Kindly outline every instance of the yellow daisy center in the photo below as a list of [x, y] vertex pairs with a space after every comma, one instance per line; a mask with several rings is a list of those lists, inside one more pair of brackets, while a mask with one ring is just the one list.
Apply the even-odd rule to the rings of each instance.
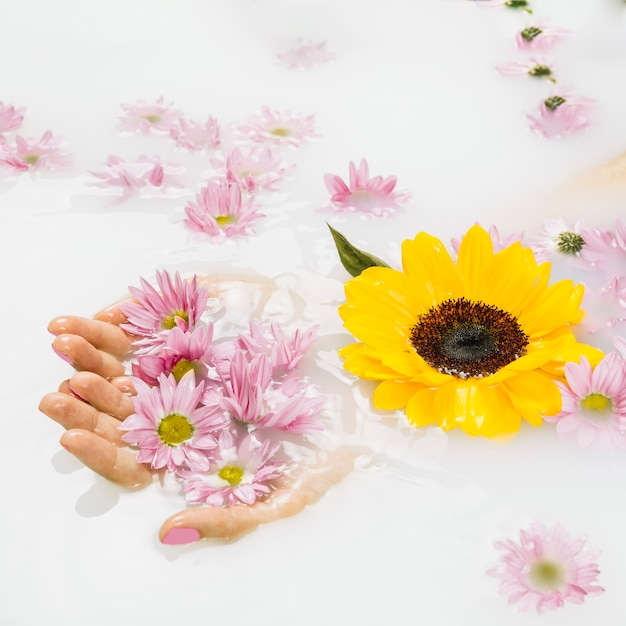
[[40, 157], [40, 155], [35, 154], [31, 154], [23, 157], [23, 160], [30, 165], [35, 165], [38, 161]]
[[528, 582], [537, 590], [546, 592], [550, 592], [558, 590], [562, 588], [566, 582], [566, 572], [564, 568], [561, 564], [546, 559], [542, 559], [532, 563], [528, 576]]
[[238, 221], [236, 216], [232, 214], [228, 214], [222, 215], [215, 216], [215, 220], [220, 227], [231, 224], [235, 224]]
[[176, 325], [176, 317], [181, 318], [188, 323], [189, 319], [187, 312], [183, 310], [175, 311], [163, 318], [162, 322], [161, 322], [163, 329], [169, 330], [173, 329]]
[[155, 114], [147, 114], [142, 117], [151, 124], [155, 124], [161, 121], [161, 119], [159, 115]]
[[479, 378], [493, 374], [503, 367], [521, 356], [529, 342], [528, 337], [523, 331], [515, 317], [495, 306], [460, 298], [447, 300], [430, 308], [428, 312], [419, 316], [417, 322], [410, 330], [410, 342], [418, 354], [431, 366], [441, 372], [461, 378], [475, 377]]
[[273, 135], [282, 137], [286, 137], [291, 135], [291, 131], [288, 128], [284, 127], [277, 127], [272, 129], [271, 130], [270, 128], [269, 133]]
[[244, 470], [236, 466], [224, 466], [217, 473], [220, 478], [228, 482], [230, 486], [235, 486], [239, 485], [242, 479], [244, 474]]
[[172, 369], [172, 373], [176, 381], [180, 382], [184, 375], [190, 371], [198, 372], [196, 368], [198, 362], [194, 361], [190, 361], [185, 359], [182, 359], [176, 363]]
[[178, 413], [171, 413], [162, 419], [157, 429], [158, 434], [162, 443], [172, 447], [176, 446], [190, 439], [195, 430], [193, 425], [186, 416]]
[[581, 409], [588, 415], [600, 417], [601, 416], [612, 412], [613, 408], [613, 402], [611, 398], [599, 392], [594, 392], [581, 399], [580, 404]]

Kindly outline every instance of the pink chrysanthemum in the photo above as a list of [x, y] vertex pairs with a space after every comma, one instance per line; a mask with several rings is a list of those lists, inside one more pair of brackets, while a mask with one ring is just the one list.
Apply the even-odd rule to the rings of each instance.
[[516, 42], [519, 49], [526, 50], [543, 51], [548, 49], [570, 34], [570, 31], [562, 28], [554, 27], [542, 22], [531, 25], [518, 32], [516, 36]]
[[156, 279], [160, 292], [141, 277], [141, 289], [132, 286], [128, 288], [135, 301], [119, 304], [120, 311], [126, 316], [128, 321], [120, 326], [127, 332], [143, 338], [135, 342], [139, 354], [150, 352], [164, 344], [169, 331], [176, 327], [186, 332], [194, 329], [204, 311], [209, 294], [205, 287], [198, 287], [196, 275], [191, 279], [183, 279], [177, 271], [173, 278], [166, 270], [156, 273]]
[[206, 474], [182, 470], [176, 473], [182, 481], [182, 488], [188, 503], [220, 507], [241, 504], [251, 505], [271, 492], [272, 482], [283, 476], [282, 463], [274, 460], [278, 447], [271, 448], [269, 439], [260, 444], [252, 435], [246, 435], [237, 443], [230, 432], [224, 430], [219, 436], [219, 450], [214, 454], [209, 471]]
[[122, 437], [125, 442], [139, 446], [137, 463], [149, 463], [153, 469], [166, 468], [169, 472], [179, 468], [201, 471], [207, 471], [210, 465], [208, 453], [218, 445], [214, 433], [223, 430], [226, 425], [224, 414], [217, 406], [205, 406], [199, 404], [203, 391], [203, 384], [196, 385], [193, 373], [189, 372], [178, 383], [172, 375], [160, 377], [158, 386], [151, 387], [138, 379], [133, 380], [137, 395], [132, 398], [135, 413], [123, 420], [120, 429], [127, 431]]
[[571, 362], [565, 365], [566, 384], [557, 381], [562, 397], [562, 411], [554, 416], [545, 416], [546, 421], [556, 424], [556, 431], [562, 440], [573, 440], [583, 447], [597, 446], [606, 449], [612, 446], [626, 447], [626, 367], [616, 352], [608, 353], [593, 369], [584, 355], [579, 364]]
[[68, 167], [71, 162], [68, 154], [63, 150], [64, 144], [62, 138], [53, 136], [52, 132], [49, 130], [44, 133], [40, 139], [26, 138], [16, 134], [15, 145], [5, 143], [0, 145], [0, 166], [18, 172], [45, 170], [60, 170]]
[[288, 69], [309, 69], [317, 65], [325, 63], [334, 59], [335, 55], [331, 52], [327, 50], [327, 41], [317, 42], [307, 40], [297, 39], [292, 47], [276, 55], [277, 60]]
[[561, 218], [546, 218], [543, 222], [543, 228], [535, 243], [530, 245], [538, 262], [550, 261], [554, 256], [561, 255], [571, 257], [580, 257], [582, 251], [586, 242], [582, 235], [582, 231], [585, 225], [583, 221], [577, 220], [572, 228]]
[[209, 382], [208, 373], [208, 366], [212, 361], [212, 348], [213, 326], [210, 322], [208, 327], [197, 327], [188, 333], [179, 327], [175, 327], [167, 333], [165, 340], [158, 354], [150, 355], [139, 355], [131, 365], [133, 375], [150, 385], [156, 385], [160, 376], [172, 374], [178, 382], [189, 371], [193, 371], [197, 383], [203, 382], [205, 386]]
[[529, 0], [472, 0], [476, 6], [493, 8], [496, 7], [503, 7], [520, 10], [532, 15], [532, 11]]
[[273, 110], [268, 107], [263, 107], [259, 115], [254, 116], [237, 126], [237, 131], [248, 139], [254, 142], [267, 142], [298, 147], [309, 140], [318, 136], [314, 128], [315, 115], [306, 116], [294, 114], [288, 111], [284, 112]]
[[576, 96], [566, 91], [554, 94], [542, 101], [537, 112], [526, 114], [530, 124], [530, 128], [547, 138], [559, 137], [585, 128], [591, 125], [590, 110], [595, 101], [589, 98]]
[[612, 276], [626, 275], [626, 221], [616, 219], [614, 231], [597, 228], [585, 228], [582, 233], [586, 244], [581, 253], [582, 259], [593, 268]]
[[13, 105], [6, 105], [2, 102], [0, 102], [0, 134], [6, 132], [13, 131], [19, 128], [23, 122], [24, 114], [26, 110], [25, 108], [16, 109]]
[[505, 63], [496, 67], [496, 69], [502, 76], [528, 76], [538, 78], [544, 78], [551, 82], [556, 82], [554, 75], [552, 64], [552, 60], [546, 57], [529, 57]]
[[173, 108], [173, 103], [165, 104], [162, 95], [156, 102], [152, 103], [143, 100], [139, 100], [133, 104], [122, 104], [120, 105], [124, 113], [119, 119], [118, 130], [125, 132], [140, 132], [144, 134], [156, 133], [157, 134], [169, 134], [170, 130], [177, 127], [181, 113]]
[[185, 207], [186, 218], [183, 223], [191, 230], [205, 233], [213, 237], [229, 237], [241, 235], [249, 235], [254, 233], [253, 223], [265, 216], [258, 212], [255, 203], [250, 199], [243, 201], [240, 187], [235, 184], [231, 184], [224, 178], [217, 181], [209, 181], [196, 196], [195, 202], [191, 200]]
[[98, 179], [97, 186], [104, 188], [120, 189], [122, 193], [122, 199], [126, 199], [144, 189], [161, 193], [165, 192], [171, 187], [180, 188], [184, 187], [179, 178], [185, 170], [180, 164], [169, 162], [162, 162], [158, 156], [150, 157], [143, 155], [139, 156], [135, 161], [127, 161], [116, 155], [110, 155], [101, 171], [92, 171], [91, 174]]
[[[508, 247], [514, 243], [523, 241], [524, 233], [522, 232], [515, 232], [510, 234], [503, 238], [501, 236], [496, 226], [492, 225], [488, 231], [492, 242], [494, 254]], [[452, 238], [451, 243], [453, 250], [457, 253], [459, 252], [461, 241], [456, 238]]]
[[253, 193], [264, 190], [276, 190], [279, 183], [294, 170], [295, 165], [286, 165], [278, 153], [270, 148], [252, 147], [247, 149], [236, 148], [226, 153], [224, 159], [211, 159], [212, 166], [225, 175], [228, 182], [239, 186], [249, 193]]
[[170, 128], [170, 137], [176, 142], [177, 146], [188, 150], [195, 151], [205, 150], [210, 151], [221, 147], [221, 138], [220, 127], [217, 119], [209, 116], [206, 122], [202, 125], [197, 122], [180, 118], [177, 126]]
[[279, 385], [272, 384], [273, 373], [270, 361], [264, 354], [260, 354], [249, 360], [243, 351], [239, 350], [233, 355], [230, 365], [229, 379], [223, 381], [225, 395], [219, 405], [228, 412], [235, 421], [262, 429], [269, 429], [302, 434], [307, 434], [323, 430], [323, 425], [319, 417], [319, 413], [325, 403], [323, 398], [305, 396], [306, 391], [295, 395], [284, 395]]
[[500, 555], [499, 565], [487, 571], [489, 575], [501, 579], [500, 593], [508, 598], [509, 604], [516, 604], [520, 610], [525, 611], [534, 607], [538, 613], [542, 613], [544, 609], [553, 610], [563, 606], [567, 602], [578, 604], [582, 603], [587, 595], [604, 592], [603, 588], [594, 584], [599, 574], [598, 566], [594, 562], [600, 551], [583, 551], [586, 537], [571, 539], [563, 527], [558, 524], [548, 530], [541, 524], [532, 522], [528, 531], [520, 530], [520, 543], [511, 540], [499, 541], [494, 544]]
[[349, 163], [349, 186], [345, 183], [343, 179], [336, 175], [328, 173], [323, 176], [326, 187], [331, 194], [331, 208], [335, 213], [356, 212], [371, 216], [388, 216], [401, 207], [410, 197], [408, 193], [395, 191], [397, 179], [394, 175], [386, 178], [379, 176], [369, 177], [369, 167], [366, 159], [361, 159], [358, 169], [353, 161]]

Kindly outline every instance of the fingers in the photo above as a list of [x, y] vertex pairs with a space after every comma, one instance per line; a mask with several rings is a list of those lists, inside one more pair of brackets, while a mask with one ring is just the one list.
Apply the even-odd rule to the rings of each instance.
[[251, 506], [239, 505], [224, 508], [214, 507], [200, 507], [182, 511], [167, 519], [160, 529], [159, 538], [164, 544], [175, 545], [192, 543], [201, 539], [236, 540], [256, 529], [259, 525], [296, 514], [308, 505], [314, 503], [335, 484], [344, 478], [352, 469], [356, 458], [369, 451], [364, 448], [343, 447], [333, 452], [318, 466], [306, 469], [298, 479], [275, 490], [270, 497]]
[[65, 431], [60, 441], [62, 445], [88, 467], [98, 474], [124, 487], [131, 489], [138, 489], [146, 486], [152, 482], [152, 473], [145, 464], [137, 463], [135, 455], [127, 449], [117, 447], [91, 432], [84, 430], [77, 429]]
[[126, 316], [122, 313], [117, 305], [113, 305], [100, 311], [94, 315], [94, 320], [104, 322], [118, 326], [123, 323], [127, 321]]
[[68, 386], [73, 394], [87, 402], [96, 410], [110, 415], [119, 419], [124, 419], [134, 412], [132, 401], [130, 397], [124, 393], [115, 385], [101, 377], [91, 372], [77, 372], [69, 381]]
[[124, 375], [125, 371], [124, 365], [114, 356], [104, 351], [97, 349], [89, 342], [81, 336], [73, 334], [62, 334], [54, 338], [52, 345], [53, 349], [62, 358], [68, 362], [76, 369], [80, 371], [84, 370], [93, 372], [105, 378]]
[[[74, 316], [65, 316], [52, 319], [47, 328], [53, 335], [78, 335], [95, 348], [121, 358], [127, 357], [130, 351], [132, 339], [118, 326], [110, 322], [98, 319], [91, 320], [86, 318]], [[117, 319], [112, 312], [103, 316]], [[122, 316], [122, 321], [126, 320]]]

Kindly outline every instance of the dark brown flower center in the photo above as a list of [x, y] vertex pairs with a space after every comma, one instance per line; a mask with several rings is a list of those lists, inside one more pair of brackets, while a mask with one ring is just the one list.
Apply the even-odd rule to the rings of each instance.
[[417, 322], [410, 330], [410, 342], [418, 354], [432, 367], [443, 373], [463, 378], [475, 377], [479, 378], [491, 375], [523, 354], [529, 341], [515, 317], [493, 305], [468, 300], [464, 298], [446, 300], [430, 308], [428, 312], [419, 316]]

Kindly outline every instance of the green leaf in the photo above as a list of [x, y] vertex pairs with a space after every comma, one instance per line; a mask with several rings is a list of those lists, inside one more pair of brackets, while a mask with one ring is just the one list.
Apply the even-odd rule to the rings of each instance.
[[343, 234], [333, 228], [327, 222], [327, 225], [332, 235], [342, 264], [351, 276], [356, 277], [365, 269], [369, 267], [389, 267], [389, 265], [377, 257], [361, 250], [352, 245]]

